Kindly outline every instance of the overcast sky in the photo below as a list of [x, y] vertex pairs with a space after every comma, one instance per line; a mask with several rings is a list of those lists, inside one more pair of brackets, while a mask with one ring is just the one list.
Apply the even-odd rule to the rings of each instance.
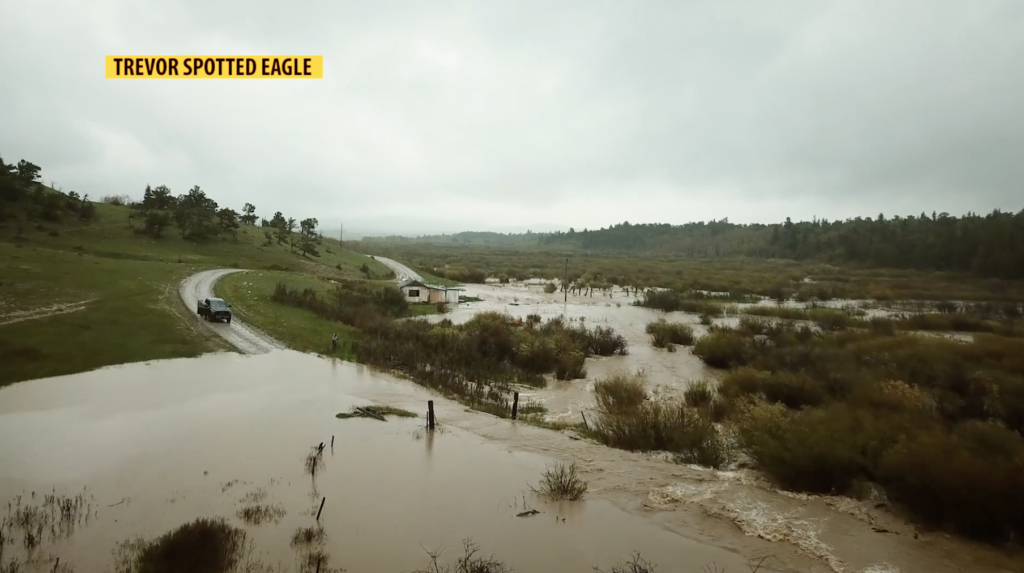
[[[316, 216], [323, 226], [378, 232], [596, 228], [620, 222], [684, 222], [728, 217], [734, 223], [902, 214], [1024, 209], [1024, 3], [1018, 0], [740, 1], [432, 1], [292, 2], [246, 1], [36, 0], [6, 3], [0, 15], [0, 153], [5, 161], [32, 160], [65, 191], [140, 196], [146, 184], [165, 184], [178, 194], [197, 184], [224, 206], [255, 203], [259, 215]], [[296, 54], [324, 55], [323, 80], [105, 80], [105, 54], [249, 55]]]

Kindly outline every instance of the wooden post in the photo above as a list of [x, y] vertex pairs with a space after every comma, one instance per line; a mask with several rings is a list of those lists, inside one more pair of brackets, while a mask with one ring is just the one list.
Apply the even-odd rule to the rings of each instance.
[[511, 418], [516, 421], [517, 416], [519, 397], [519, 393], [514, 391], [514, 399], [512, 409], [512, 413]]
[[[567, 285], [568, 281], [567, 277], [567, 273], [568, 257], [565, 260], [565, 268], [563, 281], [563, 285]], [[567, 304], [568, 289], [564, 289], [564, 303], [565, 301]]]
[[316, 520], [319, 521], [326, 499], [326, 497], [323, 497], [320, 507], [317, 514]]
[[585, 415], [583, 411], [581, 409], [581, 415], [583, 419], [584, 424], [586, 429], [589, 431], [589, 426], [585, 417]]
[[433, 431], [435, 428], [434, 403], [431, 399], [428, 403], [428, 428]]
[[334, 445], [334, 440], [335, 436], [333, 435], [332, 436], [331, 445], [332, 449]]

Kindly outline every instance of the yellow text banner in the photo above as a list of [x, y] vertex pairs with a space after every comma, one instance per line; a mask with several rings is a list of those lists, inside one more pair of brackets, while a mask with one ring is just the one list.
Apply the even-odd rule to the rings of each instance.
[[106, 79], [152, 79], [156, 78], [169, 79], [323, 79], [323, 56], [153, 56], [107, 55], [105, 65]]

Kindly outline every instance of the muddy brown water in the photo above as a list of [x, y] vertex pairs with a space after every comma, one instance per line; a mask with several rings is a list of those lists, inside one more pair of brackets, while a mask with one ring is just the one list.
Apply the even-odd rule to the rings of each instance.
[[[213, 354], [198, 358], [135, 364], [12, 385], [0, 390], [0, 500], [32, 500], [32, 493], [84, 494], [90, 500], [91, 516], [69, 536], [35, 548], [31, 571], [50, 571], [58, 557], [77, 571], [110, 571], [115, 543], [134, 536], [152, 538], [199, 516], [223, 516], [242, 526], [236, 515], [244, 495], [261, 491], [287, 512], [279, 522], [246, 527], [264, 563], [294, 566], [299, 556], [288, 544], [294, 529], [313, 525], [319, 500], [327, 497], [322, 517], [331, 565], [354, 571], [411, 571], [425, 565], [425, 548], [449, 547], [443, 555], [452, 558], [466, 536], [519, 571], [589, 571], [595, 564], [608, 568], [637, 550], [665, 571], [696, 572], [713, 563], [727, 571], [746, 571], [747, 560], [772, 555], [761, 571], [987, 571], [983, 563], [999, 557], [991, 551], [936, 535], [912, 540], [909, 528], [850, 501], [780, 496], [744, 472], [717, 472], [675, 465], [653, 456], [617, 451], [571, 437], [469, 411], [455, 403], [434, 397], [441, 430], [431, 436], [422, 432], [423, 419], [337, 420], [334, 415], [369, 400], [422, 412], [430, 396], [420, 388], [349, 363], [329, 361], [289, 350], [262, 355]], [[591, 490], [584, 502], [545, 503], [528, 492], [547, 464], [555, 460], [578, 461]], [[324, 465], [314, 481], [304, 470], [304, 458], [319, 442], [325, 442]], [[4, 559], [26, 556], [16, 541], [5, 548]], [[900, 533], [874, 534], [867, 519]], [[524, 504], [542, 513], [521, 518]]]
[[[526, 282], [510, 284], [466, 285], [464, 295], [483, 300], [460, 304], [445, 315], [427, 315], [427, 320], [436, 321], [448, 319], [455, 323], [466, 322], [479, 312], [491, 311], [502, 312], [525, 319], [528, 314], [536, 314], [547, 320], [561, 315], [571, 322], [610, 327], [626, 338], [630, 348], [628, 356], [592, 357], [586, 361], [587, 374], [584, 380], [563, 382], [550, 378], [547, 389], [521, 391], [521, 397], [543, 404], [548, 410], [547, 419], [552, 421], [581, 420], [581, 410], [591, 415], [594, 403], [592, 391], [595, 381], [618, 372], [644, 372], [652, 395], [663, 397], [680, 397], [690, 382], [702, 379], [714, 381], [721, 372], [706, 366], [685, 347], [677, 347], [676, 353], [653, 347], [645, 331], [646, 323], [659, 319], [691, 325], [697, 338], [707, 333], [707, 327], [700, 324], [698, 315], [684, 312], [665, 312], [633, 305], [637, 298], [616, 288], [612, 296], [595, 291], [592, 296], [585, 295], [543, 292], [543, 283]], [[917, 334], [968, 342], [974, 338], [968, 333], [921, 332]], [[716, 325], [737, 326], [741, 314], [731, 313], [713, 320]], [[866, 301], [846, 300], [833, 300], [822, 305], [835, 308], [857, 306]], [[885, 309], [868, 309], [865, 316], [891, 316], [893, 311]], [[758, 305], [776, 305], [773, 301], [766, 300], [756, 303], [734, 304], [737, 309]], [[790, 301], [786, 306], [804, 308], [803, 304]]]
[[[801, 496], [777, 492], [751, 471], [717, 471], [677, 465], [656, 454], [622, 452], [566, 435], [476, 413], [412, 384], [359, 366], [289, 351], [259, 355], [211, 354], [200, 358], [125, 365], [82, 374], [16, 384], [0, 390], [0, 504], [20, 496], [25, 505], [48, 493], [86, 496], [91, 516], [64, 539], [47, 541], [28, 556], [13, 538], [2, 556], [34, 559], [28, 571], [51, 571], [56, 558], [80, 571], [111, 571], [115, 543], [137, 535], [150, 539], [199, 516], [222, 516], [247, 529], [262, 562], [294, 569], [301, 555], [288, 545], [295, 528], [315, 525], [316, 506], [327, 497], [322, 517], [331, 565], [352, 571], [409, 571], [426, 566], [426, 550], [446, 546], [443, 558], [454, 558], [466, 536], [520, 572], [590, 571], [594, 565], [608, 569], [637, 550], [664, 572], [701, 572], [710, 564], [730, 573], [748, 571], [748, 561], [768, 556], [760, 571], [933, 572], [1010, 570], [1010, 564], [998, 551], [939, 534], [921, 533], [883, 509], [844, 498]], [[613, 327], [630, 341], [630, 355], [587, 360], [588, 380], [557, 384], [533, 394], [558, 417], [575, 416], [590, 405], [592, 380], [614, 371], [644, 369], [656, 392], [681, 393], [688, 381], [714, 375], [684, 349], [672, 354], [649, 347], [643, 325], [663, 314], [629, 305], [630, 298], [563, 297], [533, 288], [479, 286], [466, 293], [487, 300], [463, 305], [447, 316], [460, 323], [482, 309], [567, 317]], [[544, 503], [527, 489], [552, 461], [577, 461], [591, 488], [584, 502]], [[432, 398], [443, 429], [432, 435], [422, 431], [423, 419], [337, 420], [334, 414], [371, 401], [423, 412]], [[279, 522], [245, 526], [235, 515], [245, 495], [259, 493], [286, 512]], [[305, 455], [320, 442], [325, 442], [324, 465], [314, 481], [304, 470]], [[691, 314], [671, 313], [668, 319], [693, 323], [699, 335], [704, 329]], [[542, 512], [529, 517], [515, 517], [528, 507]]]

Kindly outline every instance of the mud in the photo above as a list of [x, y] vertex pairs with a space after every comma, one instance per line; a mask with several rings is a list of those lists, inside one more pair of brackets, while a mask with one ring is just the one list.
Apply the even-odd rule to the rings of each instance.
[[[729, 571], [746, 571], [747, 561], [770, 555], [760, 571], [899, 571], [908, 572], [997, 571], [997, 552], [939, 535], [923, 534], [916, 540], [910, 527], [881, 510], [849, 500], [778, 494], [751, 473], [714, 471], [671, 464], [655, 456], [624, 452], [475, 412], [354, 364], [330, 361], [291, 351], [277, 351], [262, 355], [213, 354], [198, 358], [119, 366], [77, 375], [21, 383], [0, 389], [0, 437], [0, 502], [41, 492], [72, 496], [85, 491], [98, 509], [71, 534], [42, 544], [29, 556], [16, 543], [5, 547], [4, 557], [34, 557], [30, 571], [51, 571], [57, 558], [77, 571], [109, 571], [115, 543], [137, 535], [150, 539], [195, 518], [221, 516], [248, 530], [262, 562], [294, 567], [302, 556], [289, 542], [297, 528], [314, 526], [319, 503], [326, 498], [321, 519], [332, 566], [354, 571], [411, 571], [426, 565], [426, 550], [445, 545], [453, 555], [466, 536], [519, 571], [589, 571], [595, 565], [608, 568], [638, 550], [663, 571], [697, 572], [710, 563]], [[575, 461], [591, 484], [583, 502], [544, 503], [529, 492], [552, 460]], [[372, 401], [423, 413], [430, 398], [444, 431], [424, 433], [421, 419], [335, 419], [335, 415]], [[239, 515], [256, 502], [269, 508], [275, 518], [248, 525]], [[322, 442], [326, 445], [314, 479], [305, 471], [305, 457]], [[542, 513], [522, 518], [514, 517], [531, 509]], [[875, 533], [873, 525], [896, 533]]]
[[24, 321], [41, 319], [62, 314], [67, 314], [83, 310], [93, 300], [86, 300], [77, 302], [52, 305], [28, 310], [16, 311], [4, 314], [0, 314], [0, 325], [6, 325]]

